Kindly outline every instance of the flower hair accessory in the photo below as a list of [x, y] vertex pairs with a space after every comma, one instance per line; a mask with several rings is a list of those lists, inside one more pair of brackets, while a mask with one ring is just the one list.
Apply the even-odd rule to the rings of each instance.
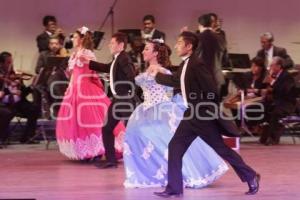
[[164, 42], [163, 38], [158, 38], [160, 39], [152, 39], [152, 42], [156, 42], [162, 44], [164, 44]]
[[85, 35], [89, 30], [90, 29], [84, 26], [78, 29], [78, 31], [83, 35]]

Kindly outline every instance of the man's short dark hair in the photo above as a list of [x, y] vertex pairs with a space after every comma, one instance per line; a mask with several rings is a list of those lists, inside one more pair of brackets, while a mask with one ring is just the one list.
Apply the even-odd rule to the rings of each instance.
[[179, 36], [180, 37], [182, 37], [186, 45], [189, 44], [193, 45], [192, 46], [192, 50], [195, 51], [198, 45], [198, 39], [196, 35], [196, 34], [193, 33], [188, 31], [186, 31], [182, 32]]
[[51, 23], [51, 21], [56, 23], [57, 21], [55, 17], [55, 16], [50, 15], [46, 15], [45, 17], [44, 15], [43, 22], [43, 26], [47, 26], [50, 21]]
[[251, 61], [251, 63], [253, 63], [257, 66], [261, 67], [262, 68], [266, 68], [264, 59], [260, 57], [254, 57]]
[[265, 74], [267, 70], [266, 68], [265, 61], [263, 58], [259, 57], [254, 57], [251, 61], [251, 63], [256, 65], [257, 66], [261, 68], [262, 74]]
[[209, 14], [203, 14], [205, 15], [201, 15], [198, 19], [198, 23], [203, 26], [206, 27], [211, 27], [212, 19], [211, 20], [211, 15]]
[[153, 23], [155, 23], [155, 19], [154, 16], [149, 14], [149, 15], [144, 16], [143, 21], [143, 22], [147, 20], [149, 20]]
[[113, 33], [112, 38], [115, 38], [118, 43], [124, 43], [124, 49], [126, 49], [128, 41], [128, 37], [125, 33], [119, 32], [118, 32], [114, 34]]

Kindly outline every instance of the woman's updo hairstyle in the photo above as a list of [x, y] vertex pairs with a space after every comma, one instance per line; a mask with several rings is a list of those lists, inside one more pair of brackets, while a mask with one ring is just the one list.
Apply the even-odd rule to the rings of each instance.
[[82, 38], [83, 38], [83, 42], [82, 44], [83, 48], [91, 50], [95, 49], [94, 48], [93, 36], [92, 32], [86, 27], [84, 26], [76, 30], [76, 33], [78, 33], [81, 39]]
[[164, 67], [172, 66], [171, 65], [170, 57], [171, 51], [171, 49], [166, 45], [162, 39], [151, 39], [153, 40], [148, 40], [146, 41], [153, 44], [153, 50], [154, 52], [158, 52], [157, 57], [157, 59], [158, 63]]

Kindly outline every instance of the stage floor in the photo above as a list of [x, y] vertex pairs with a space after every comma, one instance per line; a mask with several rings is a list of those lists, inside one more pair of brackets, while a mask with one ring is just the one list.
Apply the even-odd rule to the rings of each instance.
[[[133, 189], [127, 189], [123, 188], [124, 172], [123, 164], [117, 169], [109, 169], [103, 170], [95, 168], [92, 164], [85, 164], [68, 160], [59, 153], [56, 145], [52, 143], [49, 150], [45, 150], [43, 144], [35, 145], [11, 145], [6, 149], [0, 149], [0, 199], [19, 198], [33, 198], [41, 200], [45, 199], [54, 200], [60, 199], [67, 200], [71, 200], [83, 199], [90, 200], [97, 199], [104, 200], [108, 199], [113, 200], [131, 200], [162, 199], [153, 195], [153, 191], [161, 191], [163, 188]], [[218, 200], [242, 200], [246, 199], [267, 200], [300, 200], [300, 150], [299, 139], [297, 139], [298, 144], [293, 145], [290, 138], [285, 138], [289, 141], [285, 144], [277, 146], [262, 146], [252, 142], [242, 143], [240, 152], [247, 163], [255, 168], [262, 175], [261, 185], [261, 189], [257, 195], [253, 196], [247, 196], [243, 194], [247, 189], [247, 185], [241, 182], [231, 168], [223, 177], [207, 188], [199, 189], [185, 189], [184, 193], [184, 197], [177, 199]]]

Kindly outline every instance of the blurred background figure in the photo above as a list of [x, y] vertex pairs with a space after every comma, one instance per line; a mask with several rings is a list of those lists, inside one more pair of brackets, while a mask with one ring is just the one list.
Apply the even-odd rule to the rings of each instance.
[[155, 19], [153, 15], [145, 15], [143, 19], [143, 24], [144, 26], [142, 30], [141, 31], [142, 37], [144, 40], [149, 39], [161, 39], [165, 40], [165, 33], [160, 31], [155, 28]]
[[49, 50], [49, 42], [50, 36], [54, 36], [53, 35], [59, 38], [60, 44], [63, 45], [64, 43], [65, 36], [63, 30], [60, 28], [58, 28], [57, 23], [56, 17], [51, 15], [45, 15], [43, 19], [43, 25], [45, 29], [44, 30], [41, 34], [38, 35], [36, 39], [37, 43], [38, 51], [40, 52], [45, 50]]

